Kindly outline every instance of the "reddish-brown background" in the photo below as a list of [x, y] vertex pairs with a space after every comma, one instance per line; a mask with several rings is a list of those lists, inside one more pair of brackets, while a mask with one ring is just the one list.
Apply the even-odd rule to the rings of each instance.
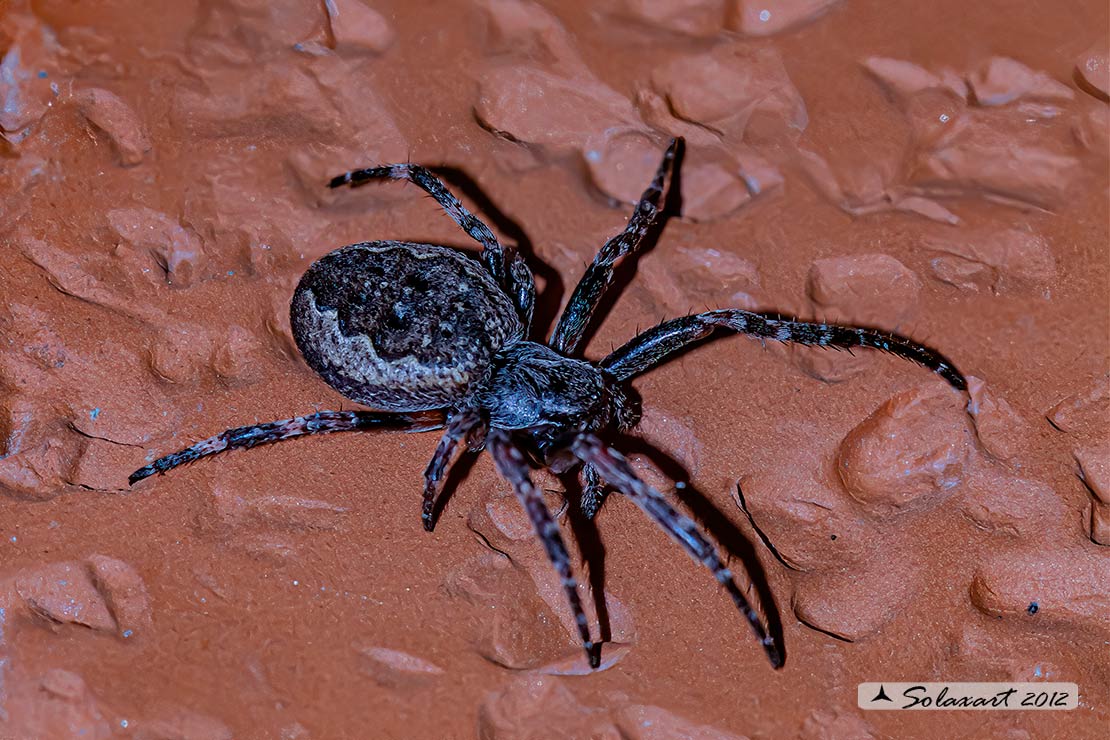
[[[1110, 720], [1107, 428], [1107, 6], [1100, 2], [747, 2], [616, 0], [598, 3], [458, 2], [228, 2], [102, 3], [0, 2], [0, 291], [0, 736], [9, 737], [830, 737], [1094, 737]], [[433, 536], [419, 527], [420, 475], [436, 436], [340, 435], [229, 455], [126, 490], [126, 474], [148, 460], [228, 427], [346, 405], [302, 364], [289, 343], [286, 313], [291, 287], [311, 260], [344, 243], [385, 237], [472, 246], [416, 189], [390, 183], [336, 195], [321, 188], [326, 176], [353, 166], [402, 160], [454, 166], [476, 185], [465, 199], [510, 242], [528, 238], [550, 316], [602, 241], [620, 229], [669, 135], [688, 135], [683, 219], [672, 219], [586, 352], [592, 358], [664, 316], [731, 304], [896, 327], [939, 348], [978, 379], [972, 407], [927, 372], [890, 358], [825, 356], [730, 337], [700, 348], [637, 382], [647, 410], [643, 433], [690, 471], [698, 512], [740, 561], [745, 540], [758, 555], [784, 627], [788, 665], [774, 673], [723, 593], [627, 501], [610, 499], [598, 521], [611, 632], [605, 671], [585, 676], [560, 595], [506, 488], [483, 457], [459, 484]], [[857, 681], [882, 680], [1071, 680], [1081, 685], [1081, 709], [1063, 713], [863, 713], [854, 706]], [[640, 469], [669, 493], [675, 489], [640, 458]]]

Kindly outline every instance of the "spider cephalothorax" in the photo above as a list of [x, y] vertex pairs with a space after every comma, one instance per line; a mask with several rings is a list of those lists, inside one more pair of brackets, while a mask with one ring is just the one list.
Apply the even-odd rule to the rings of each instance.
[[215, 453], [311, 434], [369, 429], [446, 430], [425, 472], [422, 518], [426, 530], [433, 529], [437, 497], [447, 468], [460, 445], [471, 450], [489, 449], [498, 471], [510, 482], [562, 582], [592, 667], [600, 665], [560, 531], [528, 472], [533, 460], [561, 472], [580, 462], [583, 485], [582, 511], [589, 517], [596, 515], [605, 483], [630, 498], [693, 557], [709, 569], [747, 619], [775, 668], [782, 664], [782, 654], [711, 545], [692, 520], [677, 511], [657, 490], [640, 480], [624, 457], [600, 440], [605, 431], [631, 429], [640, 417], [627, 382], [719, 329], [780, 341], [839, 348], [870, 347], [896, 354], [936, 371], [957, 389], [967, 388], [962, 374], [941, 354], [903, 337], [871, 329], [793, 321], [774, 315], [727, 308], [669, 320], [643, 333], [596, 363], [575, 356], [619, 259], [639, 249], [659, 219], [661, 197], [683, 142], [674, 139], [624, 231], [604, 245], [573, 293], [547, 345], [528, 340], [535, 295], [532, 274], [518, 253], [510, 259], [494, 235], [424, 167], [402, 164], [353, 171], [332, 179], [330, 187], [355, 186], [381, 178], [407, 180], [427, 191], [482, 248], [479, 260], [443, 246], [393, 241], [358, 243], [330, 252], [311, 266], [302, 278], [291, 301], [292, 334], [307, 363], [335, 390], [375, 411], [329, 411], [230, 430], [157, 460], [131, 475], [130, 483]]

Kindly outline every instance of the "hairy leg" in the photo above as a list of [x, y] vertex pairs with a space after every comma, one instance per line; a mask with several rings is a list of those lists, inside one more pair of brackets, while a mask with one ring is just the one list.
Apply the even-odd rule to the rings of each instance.
[[596, 468], [591, 464], [587, 463], [582, 466], [581, 472], [582, 496], [580, 507], [582, 512], [588, 519], [593, 520], [596, 516], [604, 502], [604, 485]]
[[619, 380], [626, 380], [657, 366], [690, 344], [705, 338], [717, 330], [730, 331], [773, 340], [840, 349], [867, 347], [890, 353], [924, 366], [941, 376], [956, 389], [965, 390], [967, 386], [965, 378], [945, 356], [904, 336], [873, 329], [789, 320], [773, 314], [756, 313], [735, 309], [722, 309], [670, 320], [642, 333], [603, 359], [600, 365]]
[[584, 463], [593, 464], [603, 477], [619, 491], [630, 498], [654, 521], [688, 552], [693, 559], [705, 565], [728, 592], [737, 607], [747, 620], [764, 649], [773, 667], [778, 668], [783, 662], [780, 650], [735, 582], [714, 548], [692, 520], [675, 510], [658, 491], [642, 481], [634, 472], [623, 456], [605, 445], [594, 435], [584, 434], [577, 437], [570, 448]]
[[482, 246], [482, 260], [499, 285], [505, 285], [506, 260], [503, 247], [488, 226], [468, 211], [437, 177], [424, 167], [412, 164], [392, 164], [350, 171], [332, 178], [327, 185], [332, 189], [347, 185], [354, 188], [373, 180], [385, 179], [406, 180], [418, 186], [430, 195], [463, 230]]
[[517, 309], [524, 331], [525, 339], [529, 336], [536, 298], [536, 291], [534, 277], [530, 269], [520, 254], [515, 253], [509, 268], [509, 294]]
[[443, 428], [443, 415], [439, 412], [401, 413], [389, 413], [366, 411], [323, 411], [314, 414], [266, 423], [229, 429], [180, 451], [160, 458], [131, 474], [128, 481], [131, 485], [154, 474], [162, 474], [179, 466], [232, 449], [247, 448], [301, 436], [347, 431], [390, 430], [403, 430], [411, 433]]
[[528, 464], [523, 455], [514, 445], [507, 431], [492, 428], [487, 439], [489, 448], [498, 471], [513, 487], [517, 497], [530, 519], [537, 535], [540, 539], [555, 570], [560, 577], [578, 628], [579, 633], [591, 667], [596, 669], [600, 664], [600, 658], [591, 639], [587, 621], [577, 590], [577, 584], [571, 568], [570, 559], [557, 524], [546, 506], [541, 493], [536, 490], [529, 477]]
[[659, 206], [667, 179], [673, 168], [674, 161], [683, 144], [683, 139], [677, 137], [670, 144], [652, 182], [644, 192], [624, 231], [611, 239], [602, 247], [576, 287], [561, 316], [551, 338], [550, 346], [558, 352], [569, 355], [577, 350], [592, 317], [605, 291], [612, 282], [614, 265], [618, 259], [639, 249], [648, 233], [658, 220]]
[[434, 454], [425, 471], [425, 484], [423, 493], [422, 518], [424, 529], [431, 533], [434, 529], [435, 523], [434, 516], [436, 503], [442, 487], [442, 481], [447, 468], [450, 463], [459, 444], [465, 441], [485, 422], [478, 411], [467, 410], [455, 414], [448, 421], [445, 432], [438, 444]]

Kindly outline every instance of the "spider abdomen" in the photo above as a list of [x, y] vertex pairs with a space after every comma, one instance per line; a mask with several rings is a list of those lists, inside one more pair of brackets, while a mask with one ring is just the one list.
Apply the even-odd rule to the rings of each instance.
[[459, 251], [435, 245], [390, 241], [353, 244], [324, 255], [307, 270], [296, 289], [291, 303], [291, 323], [294, 338], [307, 363], [332, 387], [357, 403], [387, 411], [415, 411], [448, 407], [465, 397], [473, 383], [484, 378], [493, 356], [501, 347], [519, 338], [523, 330], [512, 303], [481, 264]]

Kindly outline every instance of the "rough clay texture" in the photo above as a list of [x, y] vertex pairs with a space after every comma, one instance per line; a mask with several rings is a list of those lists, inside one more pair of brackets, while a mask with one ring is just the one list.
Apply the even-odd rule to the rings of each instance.
[[[1105, 3], [941, 2], [684, 0], [369, 2], [206, 0], [158, 3], [0, 2], [0, 633], [0, 737], [199, 738], [449, 737], [453, 738], [1096, 737], [1110, 722], [1110, 542], [1108, 298], [1108, 11]], [[774, 673], [726, 597], [628, 502], [611, 496], [595, 527], [573, 526], [584, 600], [606, 626], [602, 671], [588, 673], [558, 583], [507, 488], [484, 457], [460, 480], [433, 536], [421, 531], [418, 491], [436, 435], [338, 435], [232, 454], [126, 490], [126, 475], [146, 461], [229, 427], [345, 405], [300, 360], [289, 337], [288, 298], [306, 265], [337, 245], [380, 238], [472, 245], [417, 189], [389, 182], [337, 193], [323, 188], [327, 177], [354, 166], [408, 160], [457, 168], [451, 184], [509, 242], [525, 242], [544, 289], [537, 311], [543, 329], [600, 243], [620, 229], [671, 134], [689, 138], [682, 180], [685, 216], [671, 221], [589, 346], [595, 358], [642, 326], [707, 305], [763, 308], [893, 327], [936, 345], [974, 379], [965, 397], [910, 364], [872, 354], [816, 353], [730, 338], [697, 349], [637, 382], [647, 406], [642, 436], [672, 459], [633, 449], [636, 467], [690, 509], [774, 599], [761, 604], [782, 624], [788, 662]], [[859, 680], [1075, 680], [1084, 701], [1070, 713], [860, 713], [854, 703]], [[541, 479], [558, 507], [558, 481]]]

